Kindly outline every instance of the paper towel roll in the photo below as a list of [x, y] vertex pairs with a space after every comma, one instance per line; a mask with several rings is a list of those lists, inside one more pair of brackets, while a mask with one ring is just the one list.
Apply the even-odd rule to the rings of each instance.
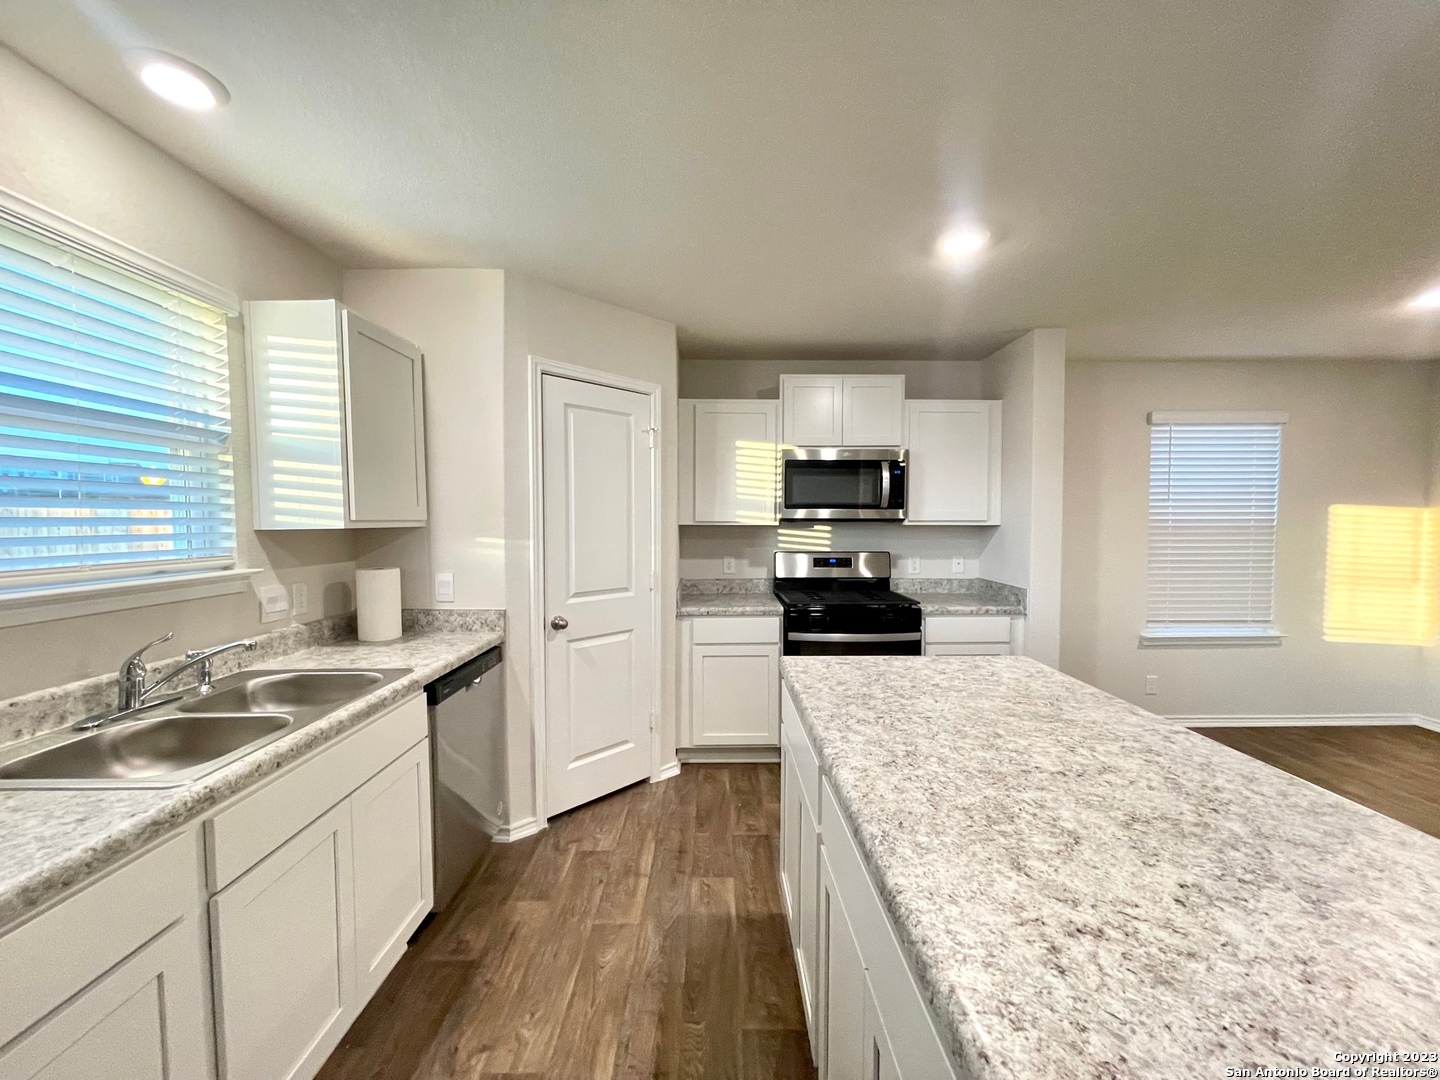
[[372, 569], [356, 569], [356, 595], [358, 636], [360, 641], [389, 641], [401, 636], [401, 574], [398, 566]]

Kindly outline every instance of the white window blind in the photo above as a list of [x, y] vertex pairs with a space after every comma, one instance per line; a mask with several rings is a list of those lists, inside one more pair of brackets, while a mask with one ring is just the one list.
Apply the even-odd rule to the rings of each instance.
[[1258, 417], [1155, 413], [1151, 419], [1147, 615], [1146, 638], [1234, 638], [1274, 636], [1275, 556], [1283, 414], [1262, 414]]
[[218, 308], [9, 224], [0, 223], [0, 593], [88, 580], [108, 581], [234, 565], [235, 523], [225, 314]]

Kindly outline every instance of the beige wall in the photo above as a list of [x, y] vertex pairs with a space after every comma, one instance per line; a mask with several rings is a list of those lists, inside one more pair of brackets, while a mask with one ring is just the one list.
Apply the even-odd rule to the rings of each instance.
[[571, 293], [509, 272], [505, 276], [505, 501], [507, 606], [510, 631], [507, 642], [507, 701], [512, 823], [536, 813], [531, 780], [535, 760], [530, 716], [533, 708], [531, 679], [537, 663], [529, 633], [537, 541], [531, 534], [532, 500], [540, 485], [531, 472], [530, 356], [659, 384], [661, 388], [661, 497], [662, 517], [661, 584], [662, 639], [659, 645], [662, 679], [660, 728], [661, 762], [674, 761], [676, 741], [676, 628], [674, 616], [678, 563], [676, 469], [677, 372], [675, 326]]
[[[1411, 712], [1424, 708], [1426, 650], [1416, 647], [1328, 643], [1321, 639], [1327, 509], [1333, 503], [1425, 505], [1429, 491], [1433, 408], [1431, 364], [1381, 361], [1260, 360], [1172, 362], [1071, 362], [1067, 374], [1064, 513], [1062, 670], [1165, 715], [1307, 715]], [[1283, 437], [1277, 556], [1277, 628], [1288, 637], [1280, 647], [1138, 648], [1145, 610], [1149, 432], [1145, 415], [1152, 410], [1272, 410], [1290, 413]], [[1158, 675], [1159, 694], [1144, 695], [1144, 676]]]
[[1053, 666], [1059, 665], [1061, 592], [1061, 522], [1065, 413], [1065, 331], [1052, 328], [1032, 331], [983, 360], [985, 398], [1002, 401], [1001, 525], [981, 558], [980, 575], [1028, 589], [1024, 653]]
[[[338, 297], [341, 270], [318, 253], [137, 136], [7, 50], [0, 48], [0, 186], [237, 293], [242, 299]], [[246, 593], [0, 629], [0, 698], [114, 669], [131, 647], [173, 628], [177, 632], [171, 653], [236, 637], [259, 629], [257, 600]], [[240, 558], [242, 565], [267, 568], [287, 585], [300, 580], [310, 585], [310, 618], [352, 608], [353, 542], [346, 534], [256, 534], [250, 529], [249, 466], [243, 342], [238, 321], [232, 322], [231, 374]]]
[[982, 366], [980, 361], [902, 360], [878, 356], [871, 360], [851, 358], [819, 359], [682, 359], [679, 364], [679, 396], [685, 398], [778, 399], [779, 375], [784, 374], [902, 374], [906, 376], [906, 397], [913, 399], [977, 399], [982, 397]]
[[[503, 425], [504, 271], [478, 269], [347, 270], [344, 280], [344, 301], [356, 311], [417, 344], [425, 355], [425, 394], [429, 523], [425, 529], [384, 531], [359, 558], [363, 565], [400, 565], [404, 603], [411, 607], [505, 608]], [[433, 598], [433, 574], [452, 573], [455, 593], [454, 604], [438, 603]]]

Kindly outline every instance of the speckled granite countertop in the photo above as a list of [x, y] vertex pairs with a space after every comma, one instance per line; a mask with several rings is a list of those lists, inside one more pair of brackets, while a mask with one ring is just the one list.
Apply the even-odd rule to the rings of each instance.
[[411, 622], [411, 631], [397, 641], [377, 644], [351, 642], [320, 645], [250, 666], [270, 668], [409, 667], [413, 673], [187, 786], [163, 789], [0, 790], [0, 929], [75, 886], [98, 874], [297, 759], [421, 690], [428, 682], [504, 640], [497, 629], [432, 630]]
[[695, 579], [681, 581], [677, 599], [677, 617], [710, 616], [780, 616], [783, 610], [773, 594], [771, 580], [762, 578], [737, 578], [733, 579]]
[[1226, 1067], [1331, 1066], [1336, 1052], [1440, 1050], [1440, 841], [1193, 733], [1024, 657], [924, 658], [783, 658], [782, 670], [955, 1061], [979, 1078], [1159, 1078], [1224, 1076]]
[[992, 615], [1021, 616], [1025, 614], [1026, 590], [1010, 585], [981, 578], [898, 578], [891, 578], [894, 591], [918, 601], [925, 616], [969, 616]]
[[[1025, 590], [984, 579], [970, 578], [942, 579], [896, 579], [892, 581], [893, 590], [920, 602], [925, 616], [1002, 615], [1022, 617], [1025, 613]], [[677, 616], [682, 617], [713, 616], [778, 616], [784, 611], [773, 595], [773, 582], [769, 579], [690, 579], [681, 582], [677, 600]]]

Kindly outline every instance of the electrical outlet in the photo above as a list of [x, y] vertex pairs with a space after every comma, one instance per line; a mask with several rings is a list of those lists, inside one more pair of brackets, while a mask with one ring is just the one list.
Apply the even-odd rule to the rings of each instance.
[[308, 613], [308, 586], [304, 583], [296, 583], [291, 586], [291, 610], [293, 615], [297, 616]]
[[454, 588], [454, 573], [436, 573], [434, 581], [434, 598], [436, 602], [454, 602], [455, 597]]
[[260, 621], [266, 624], [284, 619], [289, 610], [289, 599], [288, 592], [283, 585], [268, 585], [260, 587], [257, 591], [260, 603]]
[[954, 556], [952, 559], [952, 574], [961, 575], [965, 573], [965, 565], [966, 559], [962, 556]]
[[1154, 675], [1147, 675], [1145, 678], [1145, 689], [1144, 691], [1146, 695], [1158, 695], [1158, 676]]
[[723, 573], [727, 575], [732, 575], [736, 573], [736, 559], [733, 557], [723, 557], [722, 564]]
[[921, 573], [921, 558], [912, 556], [907, 559], [907, 570], [910, 575], [917, 576]]

